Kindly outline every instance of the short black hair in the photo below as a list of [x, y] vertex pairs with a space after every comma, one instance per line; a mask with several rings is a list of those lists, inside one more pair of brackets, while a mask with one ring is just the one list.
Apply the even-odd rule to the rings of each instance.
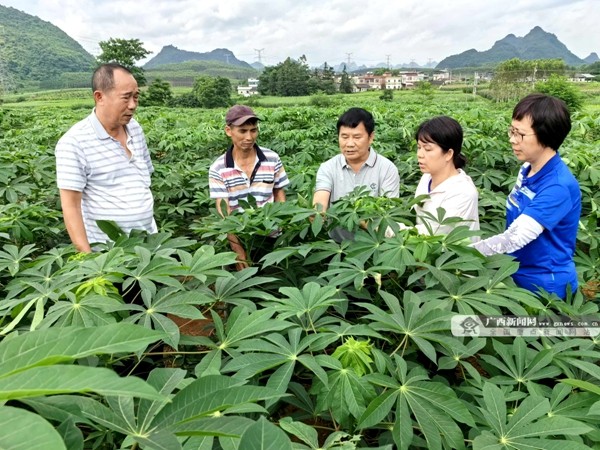
[[462, 154], [463, 130], [460, 124], [453, 118], [446, 116], [438, 116], [425, 121], [420, 124], [415, 134], [415, 140], [431, 143], [438, 144], [445, 154], [451, 149], [453, 150], [453, 161], [455, 168], [459, 169], [464, 167], [467, 162], [467, 158]]
[[362, 122], [366, 130], [369, 135], [371, 135], [375, 128], [375, 122], [372, 114], [364, 109], [355, 107], [351, 108], [341, 115], [337, 123], [337, 130], [339, 135], [340, 128], [343, 126], [351, 128], [357, 128]]
[[564, 141], [571, 128], [571, 120], [569, 111], [565, 102], [558, 98], [544, 94], [534, 93], [525, 97], [515, 106], [512, 116], [512, 120], [521, 120], [526, 117], [530, 117], [532, 124], [532, 128], [535, 133], [539, 143], [554, 150], [558, 150]]
[[130, 69], [118, 63], [111, 62], [99, 65], [95, 70], [92, 77], [92, 92], [99, 91], [106, 92], [114, 88], [114, 74], [115, 70], [122, 70], [132, 75], [133, 75]]

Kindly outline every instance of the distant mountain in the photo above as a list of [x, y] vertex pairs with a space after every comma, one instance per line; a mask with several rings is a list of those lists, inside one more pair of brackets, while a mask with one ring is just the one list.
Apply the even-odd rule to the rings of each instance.
[[584, 61], [588, 64], [591, 64], [595, 62], [600, 61], [600, 57], [597, 55], [598, 54], [594, 52], [585, 58], [584, 57]]
[[146, 63], [143, 67], [145, 69], [155, 69], [162, 65], [187, 62], [188, 61], [215, 61], [248, 69], [252, 69], [252, 66], [245, 62], [237, 59], [234, 54], [230, 50], [222, 48], [217, 49], [204, 53], [182, 50], [172, 45], [167, 45], [162, 48], [160, 52]]
[[10, 78], [17, 87], [23, 83], [42, 82], [46, 83], [51, 79], [64, 77], [69, 73], [88, 72], [89, 76], [85, 76], [88, 84], [96, 59], [89, 53], [76, 41], [70, 37], [60, 29], [52, 24], [13, 8], [0, 5], [0, 22], [2, 29], [0, 36], [0, 62], [5, 73], [5, 77]]
[[250, 64], [253, 68], [259, 71], [262, 71], [265, 67], [262, 63], [257, 61]]
[[569, 65], [582, 65], [586, 62], [575, 55], [553, 34], [545, 32], [542, 28], [535, 26], [525, 37], [517, 37], [513, 34], [508, 35], [494, 44], [491, 49], [480, 52], [472, 48], [462, 53], [445, 58], [435, 67], [439, 69], [452, 69], [464, 67], [477, 67], [496, 64], [509, 59], [518, 58], [522, 60], [545, 59], [554, 59], [559, 58]]

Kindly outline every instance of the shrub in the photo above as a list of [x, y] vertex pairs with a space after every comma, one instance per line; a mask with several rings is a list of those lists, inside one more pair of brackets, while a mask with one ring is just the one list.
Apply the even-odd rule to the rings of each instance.
[[574, 86], [567, 81], [566, 77], [552, 74], [547, 81], [540, 82], [536, 83], [535, 88], [538, 92], [554, 96], [563, 100], [572, 112], [580, 109], [582, 105], [582, 95]]

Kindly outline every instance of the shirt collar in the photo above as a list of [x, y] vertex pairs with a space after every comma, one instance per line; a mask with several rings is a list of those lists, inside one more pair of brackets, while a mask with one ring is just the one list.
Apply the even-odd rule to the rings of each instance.
[[[231, 144], [228, 149], [225, 155], [225, 166], [228, 168], [233, 168], [235, 167], [235, 163], [233, 157], [233, 145]], [[263, 152], [257, 144], [254, 144], [254, 148], [259, 162], [263, 162], [267, 159]]]
[[[108, 133], [98, 118], [96, 114], [96, 108], [93, 108], [93, 110], [89, 117], [92, 126], [98, 138], [102, 140], [108, 139], [112, 138]], [[125, 127], [127, 135], [128, 141], [131, 136], [128, 123]]]
[[528, 181], [526, 183], [531, 183], [536, 181], [543, 176], [551, 171], [560, 163], [561, 159], [558, 150], [555, 155], [549, 160], [544, 165], [540, 170], [531, 177], [527, 177], [531, 167], [531, 164], [528, 164], [527, 167], [523, 167], [523, 179]]
[[[377, 154], [370, 146], [369, 151], [369, 155], [367, 159], [363, 164], [372, 167], [375, 165], [377, 158]], [[345, 158], [346, 157], [342, 157], [342, 168], [346, 168], [350, 167], [347, 162]]]

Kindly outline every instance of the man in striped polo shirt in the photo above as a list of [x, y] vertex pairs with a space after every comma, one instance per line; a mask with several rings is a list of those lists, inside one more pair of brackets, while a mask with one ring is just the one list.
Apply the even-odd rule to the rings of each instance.
[[137, 228], [154, 234], [157, 230], [153, 214], [153, 198], [150, 188], [150, 178], [153, 168], [142, 127], [132, 117], [138, 105], [139, 90], [136, 80], [128, 69], [116, 63], [108, 63], [98, 67], [91, 78], [95, 107], [90, 115], [73, 126], [58, 142], [55, 150], [57, 178], [65, 225], [72, 242], [80, 252], [92, 252], [91, 244], [109, 241], [108, 236], [98, 228], [96, 220], [113, 220], [125, 233]]
[[[210, 197], [216, 199], [216, 208], [221, 215], [225, 214], [224, 207], [228, 214], [240, 207], [239, 200], [247, 200], [248, 196], [254, 197], [258, 206], [274, 201], [281, 202], [285, 201], [285, 193], [283, 188], [288, 185], [289, 181], [282, 163], [278, 155], [270, 149], [259, 147], [256, 143], [258, 132], [258, 118], [250, 107], [243, 105], [235, 105], [227, 112], [225, 120], [226, 124], [225, 131], [231, 142], [229, 149], [212, 164], [209, 170], [209, 179]], [[227, 235], [232, 249], [238, 256], [238, 270], [247, 266], [247, 254], [236, 235]]]

